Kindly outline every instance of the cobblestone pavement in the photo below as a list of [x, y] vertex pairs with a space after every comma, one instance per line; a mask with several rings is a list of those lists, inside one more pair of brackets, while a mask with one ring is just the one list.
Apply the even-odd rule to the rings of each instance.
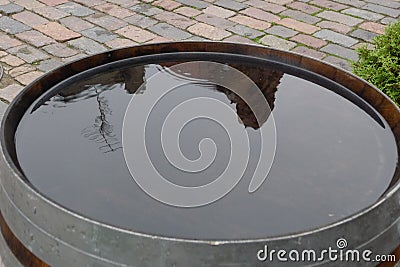
[[139, 44], [175, 40], [214, 40], [258, 44], [288, 50], [318, 58], [337, 65], [345, 69], [350, 69], [347, 59], [357, 59], [355, 48], [370, 42], [375, 35], [383, 33], [385, 25], [398, 20], [400, 15], [400, 0], [206, 0], [7, 0], [0, 0], [0, 62], [5, 70], [4, 76], [0, 82], [0, 98], [9, 102], [26, 85], [46, 72], [69, 61], [110, 49]]

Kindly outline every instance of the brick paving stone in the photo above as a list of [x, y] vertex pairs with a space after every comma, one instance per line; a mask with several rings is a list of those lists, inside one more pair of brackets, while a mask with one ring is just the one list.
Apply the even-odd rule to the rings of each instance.
[[163, 37], [173, 40], [183, 40], [193, 36], [185, 31], [184, 31], [169, 24], [165, 23], [160, 23], [153, 26], [149, 27], [149, 30]]
[[24, 7], [29, 10], [33, 10], [32, 9], [41, 7], [45, 6], [44, 4], [39, 2], [35, 0], [13, 0], [14, 3]]
[[346, 15], [337, 12], [331, 11], [324, 11], [320, 13], [315, 16], [319, 16], [318, 17], [333, 21], [348, 25], [349, 26], [354, 26], [362, 22], [362, 20], [358, 18], [356, 18]]
[[125, 18], [124, 20], [129, 23], [134, 25], [139, 26], [142, 28], [147, 28], [151, 26], [156, 24], [158, 21], [149, 17], [139, 14], [138, 14], [133, 15], [133, 16]]
[[79, 50], [83, 51], [89, 54], [95, 54], [106, 51], [107, 49], [102, 45], [97, 42], [85, 37], [82, 37], [80, 38], [69, 41], [68, 40], [68, 44]]
[[347, 33], [351, 31], [352, 29], [352, 27], [340, 23], [329, 21], [322, 21], [315, 25], [321, 28], [328, 29], [341, 33]]
[[44, 60], [49, 58], [49, 56], [41, 50], [35, 48], [27, 45], [20, 45], [22, 46], [15, 47], [8, 50], [7, 51], [28, 63], [32, 63], [38, 61]]
[[48, 20], [36, 14], [29, 11], [23, 11], [12, 16], [12, 18], [13, 18], [31, 27], [37, 26], [38, 25], [45, 24], [49, 22]]
[[232, 35], [234, 36], [231, 36], [223, 40], [225, 42], [241, 43], [246, 44], [257, 44], [257, 43], [244, 37], [236, 35]]
[[111, 48], [114, 49], [126, 47], [128, 47], [132, 46], [137, 45], [137, 43], [131, 40], [123, 38], [118, 38], [114, 39], [105, 43], [105, 45], [106, 45]]
[[317, 7], [301, 2], [294, 2], [290, 4], [289, 3], [288, 7], [301, 11], [308, 14], [312, 14], [321, 11], [321, 9]]
[[223, 18], [208, 14], [202, 14], [194, 18], [198, 21], [203, 22], [210, 25], [215, 26], [219, 28], [224, 29], [231, 27], [235, 25], [235, 23], [229, 20]]
[[292, 51], [300, 54], [303, 55], [311, 57], [318, 59], [322, 59], [327, 56], [326, 55], [326, 54], [316, 50], [301, 46], [298, 46], [291, 50]]
[[229, 20], [249, 27], [260, 30], [264, 30], [270, 27], [271, 25], [270, 23], [242, 15], [237, 15], [229, 19]]
[[54, 59], [50, 59], [42, 61], [40, 63], [37, 67], [37, 69], [41, 71], [46, 72], [53, 70], [63, 65], [64, 63], [60, 60], [56, 59], [52, 58]]
[[37, 26], [34, 28], [41, 32], [47, 35], [56, 40], [61, 42], [66, 41], [80, 37], [81, 35], [78, 33], [68, 29], [62, 25], [56, 22], [51, 22], [46, 24]]
[[387, 25], [387, 24], [396, 23], [397, 21], [398, 20], [391, 17], [387, 17], [381, 20], [381, 22], [382, 24]]
[[304, 22], [308, 24], [314, 24], [320, 21], [321, 21], [321, 19], [314, 16], [309, 15], [303, 12], [295, 10], [292, 10], [288, 9], [281, 13], [280, 14], [280, 15], [289, 17], [294, 19], [300, 21]]
[[322, 48], [321, 51], [341, 57], [346, 59], [357, 60], [357, 53], [354, 52], [354, 50], [347, 48], [334, 44], [328, 44], [328, 45]]
[[43, 47], [43, 48], [46, 52], [54, 56], [61, 57], [70, 57], [75, 55], [79, 52], [75, 50], [70, 48], [64, 44], [56, 43], [57, 44], [53, 44]]
[[70, 29], [73, 31], [78, 32], [94, 27], [95, 25], [84, 20], [80, 18], [72, 16], [68, 16], [70, 17], [66, 17], [59, 20], [61, 24]]
[[179, 28], [184, 29], [196, 23], [192, 20], [188, 18], [181, 15], [166, 11], [163, 12], [163, 13], [155, 15], [154, 18], [158, 20], [166, 22], [174, 26]]
[[269, 22], [276, 22], [280, 20], [280, 17], [271, 13], [258, 9], [254, 7], [250, 7], [245, 9], [240, 12], [241, 13], [251, 17]]
[[350, 8], [342, 11], [343, 13], [355, 16], [368, 20], [376, 21], [383, 18], [384, 16], [380, 14], [378, 14], [374, 12], [369, 11], [356, 8]]
[[400, 16], [400, 10], [382, 6], [380, 5], [372, 4], [368, 4], [364, 6], [361, 8], [366, 9], [375, 12], [383, 14], [396, 18], [399, 16]]
[[94, 11], [93, 10], [76, 3], [70, 2], [60, 5], [57, 6], [58, 9], [68, 13], [74, 16], [78, 17], [82, 17], [87, 16], [94, 13]]
[[302, 32], [309, 34], [311, 34], [319, 30], [320, 28], [315, 26], [304, 23], [290, 18], [285, 18], [281, 20], [276, 23], [296, 30]]
[[149, 41], [145, 42], [147, 44], [154, 43], [158, 43], [169, 42], [174, 41], [167, 38], [161, 36], [157, 36], [157, 37]]
[[286, 10], [286, 8], [280, 5], [275, 4], [266, 2], [259, 0], [250, 0], [245, 2], [247, 4], [257, 8], [262, 9], [268, 12], [271, 12], [276, 14]]
[[33, 45], [36, 47], [41, 47], [50, 44], [54, 43], [56, 42], [52, 39], [35, 30], [29, 30], [31, 31], [27, 31], [17, 34], [16, 35], [17, 38]]
[[146, 30], [139, 28], [135, 26], [130, 25], [116, 31], [116, 33], [121, 35], [136, 42], [140, 43], [150, 41], [150, 40], [155, 38], [157, 36], [152, 33]]
[[109, 31], [108, 31], [105, 29], [97, 26], [83, 31], [81, 31], [81, 33], [82, 35], [101, 43], [103, 43], [114, 39], [118, 37], [118, 36]]
[[357, 43], [357, 40], [353, 38], [346, 35], [341, 34], [330, 30], [322, 29], [324, 30], [319, 31], [314, 34], [315, 37], [332, 42], [338, 44], [342, 45], [346, 47], [349, 47]]
[[297, 45], [296, 44], [296, 43], [280, 38], [272, 35], [267, 35], [260, 39], [260, 41], [261, 43], [268, 46], [284, 50], [289, 50]]
[[213, 40], [221, 40], [231, 35], [230, 33], [222, 29], [203, 23], [199, 23], [193, 25], [188, 28], [188, 31], [193, 34], [197, 35]]
[[184, 6], [179, 8], [174, 11], [175, 12], [179, 14], [183, 15], [187, 17], [193, 17], [199, 15], [201, 12], [198, 10], [190, 7]]
[[15, 14], [16, 13], [23, 11], [24, 9], [23, 7], [15, 4], [9, 3], [11, 4], [1, 5], [0, 6], [0, 14], [7, 15]]
[[5, 5], [10, 3], [10, 1], [8, 0], [0, 0], [0, 5]]
[[228, 30], [236, 34], [247, 37], [251, 39], [257, 38], [258, 37], [263, 35], [265, 34], [259, 31], [248, 27], [240, 24], [238, 24], [234, 26], [227, 29]]
[[22, 86], [17, 84], [13, 84], [1, 89], [0, 90], [0, 98], [5, 100], [9, 102], [13, 102], [11, 101], [25, 88]]
[[87, 20], [110, 31], [116, 30], [121, 28], [125, 26], [127, 26], [127, 22], [117, 18], [101, 13], [98, 13], [89, 16], [85, 18]]
[[330, 9], [337, 11], [347, 8], [348, 6], [335, 2], [327, 0], [314, 0], [309, 3], [325, 8]]
[[383, 34], [385, 31], [385, 26], [381, 24], [373, 22], [365, 22], [360, 25], [359, 24], [359, 28], [363, 29], [379, 34]]
[[32, 28], [20, 22], [6, 16], [2, 16], [4, 17], [0, 17], [0, 30], [10, 34], [16, 34], [21, 32], [26, 31], [31, 29]]
[[34, 72], [29, 72], [16, 77], [15, 79], [19, 82], [24, 85], [28, 85], [29, 84], [43, 75], [44, 73], [40, 71], [32, 71]]
[[5, 56], [9, 54], [4, 51], [0, 51], [0, 57], [4, 57]]
[[351, 71], [351, 68], [349, 62], [347, 60], [333, 56], [329, 56], [325, 58], [324, 57], [324, 62], [325, 61], [334, 65], [345, 70], [350, 71]]
[[21, 65], [25, 63], [24, 61], [17, 57], [13, 55], [7, 55], [7, 56], [0, 58], [0, 62], [2, 62], [13, 67], [16, 67]]
[[361, 7], [366, 4], [366, 2], [359, 0], [333, 0], [336, 2], [351, 6], [357, 7]]
[[239, 11], [247, 7], [247, 5], [242, 3], [231, 0], [217, 0], [214, 4], [231, 10], [238, 11]]
[[327, 42], [323, 40], [307, 35], [301, 34], [300, 34], [289, 39], [298, 43], [301, 43], [308, 46], [315, 48], [320, 48], [327, 44]]
[[388, 7], [396, 9], [400, 8], [400, 2], [396, 2], [396, 0], [395, 1], [389, 0], [364, 0], [370, 3], [372, 3]]
[[353, 31], [350, 35], [359, 39], [361, 39], [365, 41], [370, 42], [374, 39], [373, 38], [377, 36], [379, 34], [372, 32], [361, 29], [356, 29], [358, 30]]
[[67, 0], [38, 0], [41, 2], [49, 6], [54, 6], [62, 4], [68, 2]]
[[2, 49], [7, 50], [7, 49], [21, 45], [23, 44], [18, 40], [14, 38], [12, 38], [5, 34], [2, 34], [0, 31], [0, 41], [1, 39], [0, 45], [0, 49]]
[[158, 0], [153, 3], [153, 4], [157, 6], [159, 6], [166, 10], [171, 11], [182, 5], [182, 4], [172, 0]]
[[209, 6], [205, 9], [203, 11], [204, 13], [212, 15], [223, 18], [227, 18], [232, 16], [235, 15], [235, 12], [218, 6], [210, 5], [212, 6]]
[[96, 9], [103, 12], [115, 17], [120, 18], [125, 18], [134, 15], [134, 14], [131, 10], [124, 8], [121, 7], [117, 5], [113, 4], [105, 3], [107, 4], [98, 5], [94, 7]]
[[176, 1], [181, 3], [187, 6], [194, 7], [200, 9], [202, 9], [207, 7], [211, 4], [209, 3], [204, 1], [198, 0], [176, 0]]
[[34, 8], [33, 11], [38, 14], [39, 14], [44, 17], [51, 20], [58, 20], [64, 17], [70, 16], [69, 15], [69, 14], [60, 10], [59, 10], [54, 7], [48, 6], [43, 6], [45, 7]]
[[16, 67], [9, 71], [9, 75], [14, 78], [15, 77], [23, 74], [29, 72], [34, 71], [35, 69], [32, 65], [28, 64], [27, 64]]
[[291, 29], [287, 28], [283, 26], [275, 25], [277, 26], [273, 26], [265, 31], [265, 32], [273, 35], [277, 35], [281, 37], [286, 38], [291, 37], [297, 34], [298, 32]]

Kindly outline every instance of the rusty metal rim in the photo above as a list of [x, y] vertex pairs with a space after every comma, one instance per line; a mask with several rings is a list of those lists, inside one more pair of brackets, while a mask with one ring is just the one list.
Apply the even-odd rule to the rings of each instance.
[[[349, 222], [361, 217], [374, 210], [379, 206], [388, 200], [392, 198], [394, 194], [398, 193], [399, 185], [399, 181], [388, 190], [376, 203], [354, 215], [327, 226], [312, 230], [290, 235], [270, 238], [264, 238], [256, 240], [224, 241], [218, 241], [192, 240], [169, 238], [142, 234], [117, 228], [91, 220], [67, 210], [43, 197], [39, 192], [33, 191], [23, 178], [24, 177], [14, 163], [8, 149], [8, 145], [5, 141], [7, 137], [5, 130], [7, 121], [3, 119], [2, 126], [2, 145], [5, 166], [9, 168], [9, 175], [18, 181], [23, 188], [28, 189], [33, 196], [36, 197], [47, 206], [57, 209], [62, 212], [67, 216], [72, 216], [76, 220], [95, 225], [98, 227], [105, 228], [110, 231], [122, 234], [126, 234], [147, 239], [155, 239], [167, 242], [171, 241], [172, 243], [181, 242], [196, 244], [215, 245], [245, 244], [257, 242], [268, 242], [289, 239], [296, 239], [329, 230], [337, 226], [343, 225]], [[247, 46], [228, 43], [199, 42], [156, 44], [141, 46], [144, 50], [148, 51], [153, 49], [157, 50], [177, 50], [177, 52], [184, 52], [179, 49], [179, 46], [188, 46], [190, 51], [191, 45], [203, 47], [212, 51], [215, 47], [219, 46], [231, 48], [247, 48], [256, 52], [261, 49], [266, 49], [258, 46]], [[97, 55], [93, 61], [92, 66], [100, 60], [103, 64], [108, 62], [112, 62], [118, 59], [118, 54], [123, 58], [124, 54], [130, 54], [129, 49], [138, 50], [138, 48], [126, 48], [128, 49], [115, 50]], [[8, 118], [13, 106], [20, 104], [23, 99], [36, 86], [37, 91], [43, 77], [37, 80], [23, 90], [12, 103], [8, 109], [5, 116]], [[89, 63], [88, 58], [86, 58], [66, 65], [76, 72], [80, 71], [79, 63]], [[279, 57], [291, 55], [289, 53], [271, 49], [267, 49], [270, 51], [266, 55]], [[61, 80], [71, 74], [66, 71], [65, 65], [57, 70], [51, 72], [45, 76], [49, 77], [59, 71], [67, 72], [59, 77]], [[343, 77], [357, 81], [366, 82], [345, 71], [341, 70]], [[333, 69], [336, 70], [333, 66], [311, 58], [304, 58], [307, 60], [316, 64], [321, 64], [328, 67], [329, 70]], [[383, 98], [381, 102], [386, 102], [394, 106], [394, 103], [380, 92], [375, 92]], [[291, 54], [300, 61], [300, 54]], [[370, 84], [366, 84], [369, 89], [373, 88]], [[393, 108], [399, 112], [397, 107]], [[398, 174], [398, 167], [395, 172]], [[301, 66], [301, 62], [296, 62]], [[42, 92], [35, 92], [34, 93], [39, 94]]]

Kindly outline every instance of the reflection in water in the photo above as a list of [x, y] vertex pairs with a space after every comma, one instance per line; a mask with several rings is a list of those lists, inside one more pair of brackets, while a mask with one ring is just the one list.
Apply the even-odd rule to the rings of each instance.
[[[88, 78], [77, 77], [74, 83], [65, 88], [58, 94], [46, 100], [46, 104], [34, 105], [22, 118], [16, 133], [16, 151], [21, 168], [34, 187], [56, 202], [67, 208], [96, 220], [136, 231], [173, 237], [201, 239], [243, 239], [273, 236], [302, 231], [328, 224], [355, 213], [376, 201], [385, 191], [390, 183], [397, 163], [397, 152], [394, 138], [389, 126], [383, 127], [361, 108], [342, 97], [323, 87], [290, 74], [290, 70], [250, 65], [233, 65], [250, 77], [262, 91], [272, 109], [277, 131], [277, 148], [275, 160], [265, 183], [253, 194], [248, 194], [248, 188], [255, 166], [253, 157], [249, 159], [249, 168], [238, 185], [225, 197], [211, 205], [197, 208], [185, 209], [168, 206], [156, 201], [143, 192], [132, 179], [126, 166], [121, 145], [123, 115], [132, 96], [145, 100], [147, 94], [158, 91], [166, 83], [155, 83], [149, 78], [158, 72], [167, 80], [173, 79], [174, 75], [166, 70], [171, 64], [150, 65], [101, 72]], [[194, 97], [212, 97], [233, 108], [250, 138], [250, 145], [257, 148], [260, 144], [252, 137], [257, 136], [259, 127], [265, 127], [266, 123], [258, 125], [246, 104], [225, 88], [201, 84], [189, 84], [173, 91], [165, 97], [149, 116], [148, 135], [149, 155], [161, 174], [177, 184], [190, 186], [208, 183], [224, 171], [230, 156], [229, 138], [223, 128], [206, 120], [199, 120], [182, 129], [180, 143], [184, 156], [195, 161], [199, 156], [198, 142], [206, 137], [215, 140], [218, 152], [214, 163], [204, 171], [191, 176], [170, 166], [161, 151], [160, 128], [169, 112], [179, 103]], [[195, 70], [190, 70], [193, 77], [197, 75]]]
[[[99, 144], [99, 149], [105, 153], [116, 151], [121, 148], [121, 142], [114, 132], [114, 127], [107, 116], [113, 114], [108, 104], [108, 100], [103, 96], [103, 92], [114, 89], [116, 84], [122, 85], [128, 94], [142, 94], [146, 88], [146, 79], [145, 66], [137, 66], [139, 67], [121, 69], [101, 75], [96, 76], [90, 80], [90, 84], [86, 81], [82, 81], [73, 86], [61, 91], [57, 96], [53, 97], [56, 106], [61, 107], [68, 103], [94, 97], [98, 104], [99, 115], [94, 120], [94, 124], [83, 129], [82, 134], [84, 137]], [[236, 68], [249, 77], [258, 87], [266, 99], [272, 112], [274, 105], [275, 97], [275, 93], [280, 80], [284, 74], [282, 71], [252, 66], [238, 65], [233, 64], [232, 67]], [[239, 122], [243, 123], [245, 127], [251, 127], [256, 130], [260, 127], [253, 112], [244, 100], [227, 88], [216, 86], [215, 89], [224, 93], [231, 102], [235, 104], [237, 113], [240, 119]], [[183, 66], [180, 70], [187, 73], [190, 72], [192, 77], [197, 77], [198, 73], [192, 69], [186, 71]], [[169, 63], [159, 67], [160, 72], [177, 63]], [[248, 82], [243, 80], [234, 86], [242, 87], [248, 86]], [[253, 108], [263, 105], [264, 101], [256, 99], [256, 103], [261, 103]], [[265, 123], [268, 118], [267, 115], [261, 123]], [[207, 71], [212, 73], [212, 69]], [[248, 88], [250, 93], [252, 88]], [[171, 70], [169, 73], [174, 74]]]

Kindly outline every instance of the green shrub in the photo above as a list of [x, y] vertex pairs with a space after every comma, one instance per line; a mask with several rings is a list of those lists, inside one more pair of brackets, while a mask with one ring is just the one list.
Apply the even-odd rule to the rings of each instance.
[[363, 78], [373, 84], [385, 93], [400, 106], [400, 22], [390, 25], [385, 30], [385, 34], [375, 37], [373, 41], [374, 45], [374, 49], [370, 50], [365, 46], [357, 49], [357, 51], [359, 58], [357, 62], [352, 62], [353, 72], [357, 75]]

